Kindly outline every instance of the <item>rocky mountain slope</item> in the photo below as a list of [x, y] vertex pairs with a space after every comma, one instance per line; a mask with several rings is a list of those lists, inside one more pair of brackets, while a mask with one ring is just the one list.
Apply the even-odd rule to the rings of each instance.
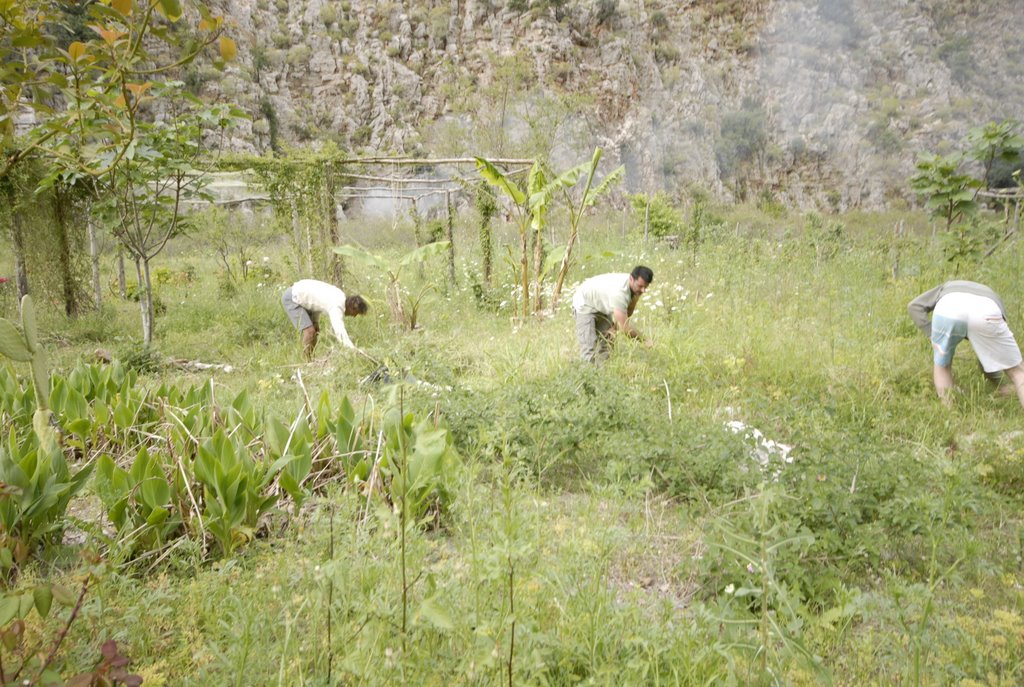
[[680, 192], [695, 186], [727, 198], [769, 194], [781, 202], [838, 209], [878, 207], [911, 198], [906, 180], [918, 152], [955, 148], [968, 129], [993, 119], [1024, 118], [1024, 41], [1020, 40], [1024, 3], [1014, 0], [421, 0], [406, 2], [367, 0], [222, 0], [241, 53], [225, 75], [193, 66], [185, 80], [206, 97], [234, 101], [252, 113], [252, 124], [236, 134], [232, 147], [252, 152], [330, 139], [351, 152], [424, 155], [545, 156], [559, 169], [588, 158], [595, 145], [605, 147], [608, 165], [625, 163], [627, 190]]

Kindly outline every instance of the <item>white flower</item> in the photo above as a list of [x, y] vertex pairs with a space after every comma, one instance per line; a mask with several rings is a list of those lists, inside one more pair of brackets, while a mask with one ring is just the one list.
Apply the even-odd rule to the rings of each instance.
[[735, 585], [731, 583], [724, 589], [725, 594], [732, 595], [735, 591]]
[[664, 303], [660, 300], [656, 300], [655, 302], [655, 306], [659, 307], [663, 307]]
[[270, 257], [268, 256], [263, 256], [262, 260], [265, 263], [270, 261]]

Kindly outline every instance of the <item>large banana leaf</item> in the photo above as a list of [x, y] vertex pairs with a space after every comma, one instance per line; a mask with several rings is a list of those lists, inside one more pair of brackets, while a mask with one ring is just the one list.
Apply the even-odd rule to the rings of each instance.
[[483, 158], [476, 157], [477, 168], [482, 177], [489, 183], [499, 188], [518, 205], [524, 205], [527, 200], [527, 194], [521, 189], [508, 177], [490, 162]]

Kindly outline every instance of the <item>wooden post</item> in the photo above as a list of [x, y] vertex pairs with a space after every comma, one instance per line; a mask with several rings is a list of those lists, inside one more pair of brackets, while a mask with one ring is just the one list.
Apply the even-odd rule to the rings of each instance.
[[95, 223], [92, 216], [91, 206], [86, 211], [87, 234], [88, 238], [90, 259], [92, 275], [92, 283], [95, 306], [98, 311], [102, 306], [102, 296], [101, 281], [99, 259], [99, 249]]
[[894, 236], [892, 252], [893, 254], [892, 275], [893, 281], [897, 280], [899, 276], [900, 260], [900, 249], [904, 231], [904, 222], [901, 220], [894, 225]]
[[649, 235], [650, 215], [650, 196], [646, 200], [644, 220], [644, 243], [646, 244], [648, 240]]
[[447, 239], [449, 243], [448, 250], [448, 272], [449, 282], [452, 287], [456, 287], [455, 255], [454, 232], [453, 206], [452, 201], [452, 193], [450, 189], [445, 193], [447, 216]]

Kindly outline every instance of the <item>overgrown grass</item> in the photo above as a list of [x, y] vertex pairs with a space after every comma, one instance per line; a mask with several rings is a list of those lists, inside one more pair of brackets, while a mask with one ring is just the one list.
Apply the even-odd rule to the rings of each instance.
[[[409, 333], [390, 321], [383, 296], [384, 275], [350, 273], [344, 288], [370, 298], [370, 315], [347, 322], [353, 340], [392, 370], [427, 383], [405, 387], [407, 409], [445, 418], [465, 462], [454, 501], [438, 524], [409, 529], [403, 554], [396, 512], [358, 488], [329, 487], [296, 515], [273, 513], [261, 538], [229, 559], [205, 560], [202, 543], [187, 542], [154, 567], [127, 566], [107, 574], [91, 592], [60, 659], [70, 669], [92, 664], [98, 639], [113, 638], [148, 685], [507, 684], [1013, 684], [1024, 680], [1021, 575], [1022, 411], [1015, 399], [993, 394], [966, 345], [956, 355], [957, 405], [943, 410], [930, 385], [930, 348], [905, 314], [908, 300], [951, 275], [929, 230], [916, 216], [862, 214], [827, 218], [823, 226], [793, 212], [779, 219], [746, 207], [720, 210], [721, 229], [693, 250], [644, 243], [615, 215], [595, 222], [571, 279], [648, 264], [656, 279], [633, 317], [656, 344], [650, 350], [624, 341], [600, 369], [578, 363], [569, 310], [525, 322], [515, 319], [514, 268], [498, 259], [494, 286], [474, 292], [477, 258], [470, 219], [458, 228], [458, 284], [447, 284], [440, 258], [422, 273], [438, 287], [421, 308], [422, 327]], [[385, 390], [360, 383], [375, 364], [344, 349], [325, 330], [314, 363], [302, 364], [298, 338], [281, 309], [280, 294], [300, 274], [283, 244], [268, 254], [272, 277], [221, 290], [213, 256], [182, 242], [166, 266], [193, 265], [196, 280], [158, 286], [167, 313], [157, 317], [155, 367], [142, 372], [143, 384], [199, 384], [213, 378], [215, 396], [226, 401], [245, 389], [255, 405], [282, 416], [321, 394], [379, 403]], [[110, 299], [102, 312], [71, 321], [49, 311], [41, 323], [58, 372], [104, 347], [123, 360], [137, 353], [137, 304]], [[1012, 244], [961, 276], [988, 283], [1003, 295], [1018, 332], [1024, 300], [1018, 286], [1024, 259]], [[792, 447], [790, 464], [771, 458], [764, 469], [751, 456], [752, 444], [723, 426], [734, 419]], [[76, 576], [69, 553], [30, 568], [18, 582]], [[402, 231], [362, 229], [365, 246], [403, 253]], [[168, 359], [232, 365], [233, 370], [187, 371]], [[897, 244], [892, 226], [902, 219], [909, 228]], [[44, 638], [53, 624], [29, 629]]]

